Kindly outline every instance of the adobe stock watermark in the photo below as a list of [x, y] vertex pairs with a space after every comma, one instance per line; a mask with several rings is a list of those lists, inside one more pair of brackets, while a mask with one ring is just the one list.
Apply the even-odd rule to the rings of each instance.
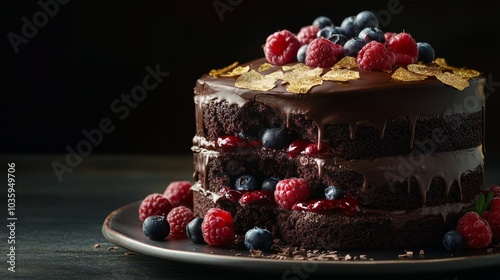
[[7, 35], [7, 37], [15, 53], [15, 54], [19, 53], [19, 48], [21, 44], [28, 44], [30, 39], [33, 39], [38, 33], [40, 28], [42, 28], [46, 26], [51, 18], [55, 17], [59, 13], [60, 5], [66, 5], [70, 0], [49, 0], [45, 1], [41, 0], [37, 2], [40, 8], [41, 9], [34, 13], [30, 19], [25, 16], [21, 18], [22, 25], [19, 33], [9, 32]]
[[240, 5], [243, 1], [244, 0], [213, 0], [212, 4], [221, 22], [224, 21], [224, 13], [229, 12], [233, 12], [236, 7]]
[[[63, 175], [71, 172], [82, 163], [84, 157], [89, 156], [95, 148], [103, 142], [105, 135], [113, 132], [116, 127], [111, 118], [105, 117], [100, 120], [97, 127], [90, 130], [84, 129], [82, 131], [83, 139], [78, 142], [75, 147], [66, 144], [65, 149], [67, 153], [65, 157], [65, 162], [53, 161], [51, 165], [60, 184], [63, 180]], [[148, 65], [145, 69], [147, 73], [142, 79], [142, 83], [132, 88], [129, 94], [121, 94], [120, 98], [115, 99], [110, 105], [110, 109], [112, 113], [116, 114], [118, 120], [123, 121], [130, 115], [131, 110], [137, 108], [140, 102], [145, 100], [149, 92], [157, 88], [170, 73], [166, 72], [161, 72], [159, 63], [154, 68]]]

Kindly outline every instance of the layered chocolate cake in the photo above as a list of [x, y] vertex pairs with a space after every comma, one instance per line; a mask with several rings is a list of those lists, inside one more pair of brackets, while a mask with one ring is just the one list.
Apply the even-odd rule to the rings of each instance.
[[[243, 64], [235, 64], [209, 73], [199, 78], [195, 85], [196, 133], [193, 139], [194, 169], [194, 213], [202, 217], [211, 208], [216, 207], [232, 212], [237, 235], [255, 227], [267, 228], [284, 244], [311, 249], [340, 250], [410, 248], [440, 245], [445, 232], [455, 227], [460, 216], [472, 208], [472, 201], [483, 186], [484, 80], [476, 71], [448, 66], [444, 59], [421, 60], [416, 57], [405, 64], [395, 47], [391, 48], [389, 42], [383, 43], [389, 64], [373, 68], [360, 56], [377, 48], [361, 49], [355, 56], [341, 54], [329, 65], [315, 65], [313, 56], [301, 61], [300, 54], [289, 60], [274, 61], [266, 49], [271, 43], [265, 42], [265, 57]], [[312, 55], [314, 41], [308, 41], [307, 57]]]

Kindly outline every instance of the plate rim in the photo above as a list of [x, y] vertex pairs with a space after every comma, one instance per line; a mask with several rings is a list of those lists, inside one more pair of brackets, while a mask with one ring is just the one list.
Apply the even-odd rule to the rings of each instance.
[[364, 275], [372, 273], [396, 274], [411, 273], [421, 273], [453, 271], [487, 267], [500, 265], [500, 252], [488, 253], [481, 255], [448, 257], [450, 258], [426, 259], [368, 260], [335, 261], [329, 260], [282, 260], [266, 258], [256, 258], [242, 255], [238, 256], [221, 255], [216, 253], [209, 254], [195, 251], [179, 250], [144, 243], [114, 229], [111, 224], [115, 217], [132, 208], [138, 208], [141, 201], [136, 201], [122, 206], [114, 210], [107, 215], [102, 225], [102, 234], [109, 241], [119, 246], [138, 253], [166, 260], [205, 265], [214, 265], [247, 270], [259, 267], [259, 271], [284, 272], [297, 265], [315, 265], [314, 273], [346, 273], [360, 275]]

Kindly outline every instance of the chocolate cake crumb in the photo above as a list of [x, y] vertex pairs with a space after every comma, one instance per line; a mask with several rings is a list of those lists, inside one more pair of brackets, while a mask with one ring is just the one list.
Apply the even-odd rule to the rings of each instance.
[[309, 249], [309, 250], [302, 248], [290, 246], [279, 245], [276, 241], [271, 250], [271, 253], [266, 253], [260, 250], [249, 250], [249, 256], [255, 258], [265, 258], [279, 260], [288, 260], [321, 261], [373, 261], [373, 258], [369, 258], [365, 255], [354, 256], [350, 254], [346, 254], [345, 256], [340, 255], [337, 251], [325, 251], [314, 249]]

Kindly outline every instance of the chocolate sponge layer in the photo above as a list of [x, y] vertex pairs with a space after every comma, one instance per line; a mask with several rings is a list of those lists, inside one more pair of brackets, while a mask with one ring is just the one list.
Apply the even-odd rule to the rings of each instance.
[[[475, 147], [482, 144], [483, 130], [482, 111], [472, 113], [465, 113], [445, 115], [419, 116], [415, 122], [414, 133], [411, 122], [404, 115], [388, 120], [382, 136], [379, 129], [367, 124], [362, 124], [356, 130], [352, 139], [348, 124], [329, 124], [325, 126], [323, 139], [338, 152], [338, 156], [348, 159], [358, 159], [410, 154], [415, 152], [436, 153], [459, 150]], [[249, 102], [241, 107], [235, 104], [230, 105], [229, 102], [212, 100], [204, 106], [203, 120], [204, 126], [204, 136], [209, 140], [214, 141], [217, 137], [225, 135], [233, 135], [243, 131], [247, 131], [257, 136], [261, 130], [272, 127], [284, 127], [287, 122], [284, 116], [279, 110], [268, 107], [258, 102]], [[290, 115], [288, 122], [288, 127], [293, 137], [318, 141], [318, 129], [312, 120], [307, 119], [302, 115]]]

